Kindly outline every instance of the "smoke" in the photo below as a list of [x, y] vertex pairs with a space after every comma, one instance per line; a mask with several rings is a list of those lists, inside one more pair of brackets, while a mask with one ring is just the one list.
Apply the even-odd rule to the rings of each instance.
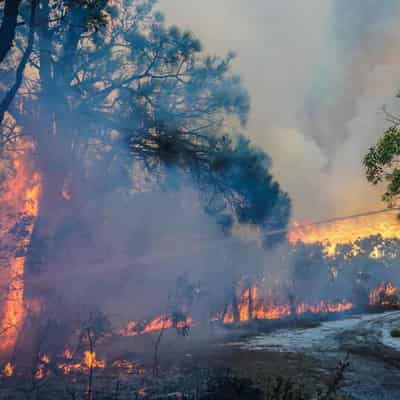
[[394, 0], [382, 2], [377, 0], [361, 1], [332, 0], [326, 1], [286, 1], [282, 2], [255, 0], [250, 3], [237, 0], [205, 1], [200, 3], [193, 1], [160, 0], [159, 7], [166, 12], [167, 20], [194, 30], [204, 42], [206, 50], [220, 54], [233, 49], [237, 54], [236, 68], [249, 88], [252, 101], [252, 110], [247, 134], [271, 154], [275, 174], [293, 200], [294, 218], [311, 220], [341, 215], [381, 206], [379, 192], [366, 184], [361, 162], [364, 154], [382, 132], [385, 125], [384, 115], [380, 111], [384, 104], [391, 103], [399, 85], [398, 68], [400, 44], [397, 22], [400, 10], [400, 4]]
[[[173, 304], [178, 302], [195, 303], [193, 318], [207, 321], [224, 311], [233, 298], [238, 284], [246, 277], [258, 277], [276, 265], [275, 255], [266, 254], [261, 243], [262, 230], [278, 229], [286, 226], [290, 213], [290, 200], [269, 173], [270, 158], [238, 134], [232, 141], [225, 135], [216, 136], [215, 132], [225, 130], [225, 121], [244, 126], [249, 108], [247, 93], [236, 76], [228, 73], [231, 58], [197, 57], [201, 44], [191, 35], [176, 28], [163, 26], [163, 16], [151, 14], [152, 1], [142, 4], [139, 0], [136, 9], [123, 9], [114, 21], [115, 31], [101, 31], [104, 39], [98, 49], [94, 38], [93, 47], [83, 45], [82, 52], [71, 51], [79, 42], [64, 39], [64, 27], [55, 30], [49, 51], [75, 53], [67, 60], [61, 57], [54, 67], [57, 73], [40, 76], [40, 90], [22, 110], [34, 109], [39, 101], [41, 112], [32, 117], [37, 134], [32, 134], [42, 186], [38, 215], [27, 256], [27, 271], [24, 275], [26, 304], [43, 305], [44, 311], [73, 319], [77, 310], [83, 314], [98, 309], [117, 321], [116, 326], [123, 326], [128, 320], [139, 320], [171, 312], [172, 307], [190, 308], [191, 304]], [[75, 68], [83, 72], [96, 95], [88, 96], [85, 91], [71, 89]], [[154, 188], [131, 194], [128, 189], [131, 178], [135, 186], [141, 186], [132, 165], [142, 172], [144, 181], [154, 179]], [[227, 236], [228, 231], [239, 224], [254, 224], [245, 237]], [[177, 283], [185, 286], [186, 299], [179, 299]], [[118, 51], [115, 47], [132, 47], [131, 51]], [[61, 86], [66, 90], [56, 97]], [[184, 69], [185, 80], [179, 76]], [[189, 172], [183, 182], [183, 172]], [[113, 84], [105, 88], [107, 81]]]
[[330, 55], [315, 69], [315, 79], [306, 98], [303, 111], [305, 122], [304, 130], [311, 135], [327, 156], [329, 163], [339, 148], [351, 134], [349, 124], [358, 112], [358, 102], [363, 96], [368, 87], [368, 81], [370, 74], [378, 66], [387, 64], [391, 62], [390, 56], [398, 40], [394, 24], [399, 11], [399, 2], [389, 1], [384, 3], [376, 1], [361, 1], [347, 2], [338, 0], [332, 3], [332, 19], [330, 26], [332, 42]]
[[[159, 7], [166, 12], [167, 22], [192, 30], [205, 44], [206, 51], [220, 55], [232, 50], [237, 53], [236, 72], [240, 74], [252, 97], [252, 108], [246, 134], [271, 155], [274, 175], [292, 197], [296, 218], [318, 219], [354, 212], [371, 207], [378, 202], [378, 195], [365, 182], [361, 165], [362, 155], [381, 132], [383, 118], [377, 111], [397, 90], [396, 61], [398, 33], [394, 24], [400, 7], [390, 0], [381, 8], [377, 1], [356, 1], [349, 3], [344, 0], [297, 0], [282, 2], [270, 0], [253, 0], [251, 4], [239, 0], [195, 1], [160, 0]], [[27, 278], [32, 297], [59, 298], [74, 310], [100, 308], [115, 319], [126, 322], [131, 319], [138, 320], [160, 314], [174, 297], [173, 291], [177, 281], [190, 282], [192, 295], [196, 297], [195, 308], [191, 313], [195, 320], [207, 320], [223, 310], [236, 283], [247, 277], [263, 277], [265, 286], [273, 287], [290, 280], [293, 263], [317, 268], [320, 273], [315, 279], [321, 284], [310, 294], [313, 300], [323, 293], [329, 276], [320, 251], [312, 262], [297, 255], [287, 262], [291, 250], [283, 246], [267, 253], [251, 238], [227, 237], [201, 206], [198, 191], [186, 189], [167, 193], [154, 191], [132, 194], [115, 191], [107, 195], [96, 195], [75, 215], [75, 208], [64, 219], [48, 245], [57, 249], [46, 262], [48, 268]], [[162, 96], [162, 102], [169, 106], [170, 97]], [[249, 194], [258, 189], [257, 185], [250, 185]], [[309, 288], [305, 274], [304, 295]], [[309, 270], [310, 276], [315, 275], [315, 270]]]
[[79, 309], [83, 314], [99, 308], [115, 322], [116, 326], [122, 326], [131, 320], [139, 321], [171, 312], [171, 307], [185, 304], [173, 304], [177, 282], [183, 279], [193, 286], [193, 304], [187, 304], [190, 315], [198, 321], [208, 321], [222, 311], [234, 287], [243, 276], [269, 271], [272, 275], [276, 264], [276, 253], [266, 253], [254, 237], [246, 240], [238, 235], [226, 236], [213, 218], [206, 213], [201, 205], [198, 192], [189, 188], [174, 192], [164, 192], [152, 191], [127, 195], [121, 192], [114, 192], [101, 200], [97, 198], [86, 205], [77, 218], [72, 215], [66, 217], [70, 222], [63, 221], [63, 229], [53, 241], [60, 242], [59, 251], [52, 253], [51, 259], [46, 260], [46, 264], [51, 266], [40, 273], [28, 275], [26, 284], [34, 298], [52, 299], [55, 303], [48, 305], [49, 309], [62, 307], [74, 313]]

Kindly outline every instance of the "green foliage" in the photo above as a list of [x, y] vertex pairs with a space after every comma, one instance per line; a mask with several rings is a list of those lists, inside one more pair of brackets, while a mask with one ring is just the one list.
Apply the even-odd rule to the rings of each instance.
[[[190, 32], [166, 25], [162, 16], [154, 7], [155, 1], [131, 1], [112, 7], [104, 0], [71, 0], [55, 3], [57, 9], [49, 15], [65, 15], [53, 23], [51, 30], [39, 35], [49, 52], [52, 74], [43, 74], [41, 60], [39, 69], [41, 81], [32, 97], [24, 98], [24, 110], [38, 108], [37, 100], [48, 109], [45, 114], [57, 116], [57, 130], [49, 138], [34, 138], [49, 147], [61, 147], [54, 163], [68, 169], [72, 159], [84, 164], [86, 185], [98, 193], [129, 187], [135, 178], [132, 172], [132, 162], [143, 175], [154, 178], [163, 190], [173, 190], [183, 183], [198, 187], [206, 209], [227, 232], [236, 223], [257, 225], [264, 232], [286, 227], [290, 215], [291, 203], [271, 174], [269, 157], [242, 135], [236, 133], [236, 127], [246, 126], [250, 105], [249, 96], [240, 79], [230, 69], [235, 56], [231, 52], [224, 57], [210, 56], [203, 53], [200, 41]], [[19, 108], [14, 110], [15, 118], [25, 120], [32, 117]], [[101, 29], [112, 16], [114, 22], [105, 29]], [[43, 45], [40, 41], [35, 56], [45, 57], [37, 51]], [[283, 239], [281, 234], [268, 242], [274, 242]], [[38, 120], [31, 125], [51, 124]], [[44, 135], [46, 131], [41, 130], [36, 135]], [[50, 154], [46, 163], [54, 157]]]
[[395, 328], [393, 329], [392, 329], [390, 333], [391, 337], [396, 338], [400, 338], [400, 328]]
[[363, 163], [366, 169], [366, 174], [368, 181], [375, 185], [379, 183], [386, 183], [386, 191], [383, 196], [383, 200], [391, 205], [392, 205], [400, 193], [400, 170], [398, 166], [400, 153], [400, 131], [398, 126], [392, 126], [384, 133], [383, 137], [379, 140], [375, 146], [370, 149], [364, 158]]

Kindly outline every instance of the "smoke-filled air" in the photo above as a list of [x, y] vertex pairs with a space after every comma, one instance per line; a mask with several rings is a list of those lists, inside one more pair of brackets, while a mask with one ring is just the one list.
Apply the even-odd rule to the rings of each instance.
[[396, 0], [251, 0], [185, 0], [0, 0], [0, 400], [107, 400], [141, 399], [146, 400], [321, 400], [396, 399], [400, 397], [400, 204], [400, 125], [399, 106], [400, 72], [400, 3]]

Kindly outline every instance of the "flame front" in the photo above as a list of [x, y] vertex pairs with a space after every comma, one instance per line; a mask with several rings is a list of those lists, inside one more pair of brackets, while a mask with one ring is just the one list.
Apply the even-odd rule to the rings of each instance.
[[[139, 324], [135, 321], [130, 321], [126, 326], [126, 327], [118, 332], [123, 336], [135, 336], [147, 333], [158, 331], [165, 329], [170, 329], [175, 325], [172, 319], [165, 316], [160, 316], [155, 318], [151, 321], [147, 323], [143, 324]], [[187, 327], [193, 326], [194, 322], [192, 318], [188, 317], [185, 321], [179, 321], [176, 325], [177, 329], [182, 329], [186, 326]]]
[[[336, 302], [320, 301], [314, 304], [305, 303], [295, 304], [291, 304], [288, 302], [279, 303], [275, 301], [273, 296], [268, 292], [265, 300], [261, 298], [258, 288], [255, 287], [251, 289], [252, 307], [250, 310], [249, 293], [251, 292], [247, 288], [242, 295], [238, 307], [240, 322], [246, 322], [253, 319], [260, 319], [275, 320], [289, 317], [295, 315], [300, 315], [306, 313], [311, 313], [316, 314], [342, 312], [351, 310], [354, 306], [351, 302], [344, 300]], [[234, 315], [231, 308], [224, 316], [223, 321], [225, 324], [234, 323]]]
[[84, 351], [82, 361], [76, 362], [73, 361], [72, 352], [69, 350], [64, 351], [63, 356], [66, 360], [66, 362], [62, 362], [57, 364], [58, 368], [63, 371], [64, 374], [71, 374], [71, 373], [83, 371], [83, 372], [94, 369], [104, 369], [106, 366], [106, 361], [97, 359], [96, 352], [88, 350]]
[[400, 238], [400, 224], [395, 212], [381, 213], [383, 214], [370, 215], [363, 217], [332, 222], [322, 225], [309, 225], [301, 226], [295, 223], [288, 235], [289, 241], [293, 244], [300, 241], [306, 244], [321, 242], [324, 246], [327, 255], [334, 256], [337, 245], [348, 243], [353, 243], [358, 239], [380, 234], [384, 239]]
[[39, 174], [30, 172], [29, 161], [30, 146], [24, 141], [21, 145], [23, 151], [17, 154], [13, 162], [14, 176], [5, 182], [1, 202], [2, 211], [0, 224], [1, 228], [0, 235], [2, 243], [2, 251], [6, 252], [1, 261], [3, 263], [1, 281], [6, 293], [0, 316], [0, 352], [7, 352], [15, 346], [18, 334], [24, 321], [24, 289], [25, 255], [31, 239], [34, 223], [39, 211], [39, 200], [41, 188], [41, 178]]

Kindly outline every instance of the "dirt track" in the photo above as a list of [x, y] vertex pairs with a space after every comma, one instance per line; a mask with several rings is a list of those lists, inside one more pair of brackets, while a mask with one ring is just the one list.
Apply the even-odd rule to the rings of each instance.
[[266, 334], [258, 335], [236, 343], [231, 343], [232, 347], [238, 347], [243, 354], [253, 353], [258, 354], [258, 358], [265, 359], [265, 364], [270, 360], [275, 360], [274, 364], [276, 372], [283, 368], [286, 360], [286, 373], [311, 380], [324, 380], [331, 372], [337, 362], [349, 355], [350, 365], [345, 375], [344, 390], [358, 400], [379, 399], [400, 399], [400, 339], [390, 338], [390, 328], [400, 325], [400, 312], [395, 312], [357, 316], [343, 320], [328, 322], [324, 323], [317, 327], [308, 329], [285, 329]]

